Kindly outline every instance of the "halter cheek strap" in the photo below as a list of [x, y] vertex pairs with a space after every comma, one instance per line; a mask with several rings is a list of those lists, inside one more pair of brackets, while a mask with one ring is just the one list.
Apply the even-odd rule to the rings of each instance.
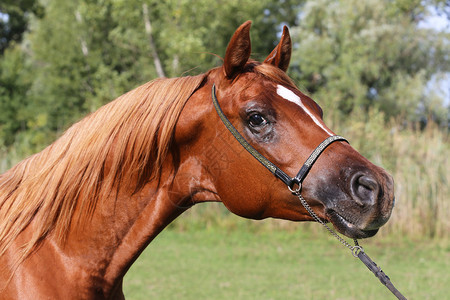
[[288, 186], [289, 190], [294, 193], [298, 193], [301, 189], [302, 183], [314, 163], [323, 151], [332, 143], [336, 141], [344, 141], [348, 143], [346, 139], [340, 136], [331, 136], [326, 139], [312, 152], [295, 177], [292, 178], [261, 154], [245, 140], [245, 139], [231, 123], [223, 112], [218, 102], [215, 91], [215, 85], [212, 86], [212, 102], [220, 118], [226, 127], [242, 146], [256, 159], [273, 174], [284, 183]]

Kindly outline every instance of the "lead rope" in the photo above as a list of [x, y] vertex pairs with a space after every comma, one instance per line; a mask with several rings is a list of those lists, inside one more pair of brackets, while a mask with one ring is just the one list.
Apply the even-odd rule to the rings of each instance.
[[301, 203], [311, 216], [319, 223], [324, 226], [329, 233], [337, 239], [342, 244], [346, 247], [351, 251], [353, 256], [359, 258], [367, 267], [380, 281], [384, 285], [400, 300], [407, 300], [395, 287], [390, 280], [390, 278], [383, 272], [381, 268], [377, 266], [375, 262], [366, 254], [362, 246], [361, 247], [356, 239], [354, 239], [355, 246], [353, 246], [350, 244], [340, 236], [324, 222], [323, 222], [311, 208], [304, 198], [302, 196], [300, 192], [301, 188], [301, 183], [296, 190], [288, 189], [298, 197]]

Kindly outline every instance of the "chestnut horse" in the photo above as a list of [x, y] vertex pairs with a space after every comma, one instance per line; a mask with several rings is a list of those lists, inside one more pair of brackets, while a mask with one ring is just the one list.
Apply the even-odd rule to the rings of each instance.
[[[286, 186], [269, 172], [240, 145], [225, 127], [213, 105], [211, 92], [213, 84], [223, 112], [234, 126], [256, 150], [288, 174], [294, 175], [311, 152], [324, 140], [335, 134], [323, 123], [321, 108], [310, 98], [298, 90], [286, 73], [291, 55], [291, 40], [286, 27], [279, 43], [263, 63], [251, 60], [250, 21], [237, 28], [227, 47], [223, 65], [198, 76], [156, 80], [145, 84], [123, 95], [72, 126], [56, 141], [41, 152], [30, 157], [0, 176], [0, 299], [123, 299], [122, 284], [125, 273], [153, 238], [178, 216], [195, 204], [208, 201], [222, 202], [230, 211], [245, 218], [262, 219], [270, 217], [298, 221], [307, 221], [313, 219]], [[385, 171], [371, 163], [345, 142], [338, 141], [328, 146], [311, 169], [303, 183], [302, 194], [319, 218], [332, 223], [338, 231], [352, 238], [370, 237], [389, 219], [393, 205], [393, 181]]]

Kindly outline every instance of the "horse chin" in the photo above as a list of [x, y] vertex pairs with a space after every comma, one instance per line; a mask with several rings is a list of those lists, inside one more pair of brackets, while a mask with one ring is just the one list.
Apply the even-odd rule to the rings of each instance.
[[354, 224], [349, 221], [343, 216], [333, 210], [327, 210], [327, 216], [329, 220], [334, 226], [337, 231], [346, 236], [350, 238], [357, 239], [368, 238], [374, 236], [378, 231], [378, 229], [372, 229], [368, 230], [359, 228]]

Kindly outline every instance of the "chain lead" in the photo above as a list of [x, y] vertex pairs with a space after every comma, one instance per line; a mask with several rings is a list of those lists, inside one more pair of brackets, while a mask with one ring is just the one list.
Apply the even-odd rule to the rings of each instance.
[[[323, 222], [311, 208], [304, 198], [302, 196], [300, 192], [301, 184], [299, 189], [293, 192], [299, 199], [302, 204], [308, 212], [317, 222], [321, 224], [326, 228], [328, 232], [341, 242], [344, 246], [351, 250], [352, 254], [355, 258], [359, 258], [374, 274], [380, 281], [384, 285], [400, 300], [407, 300], [394, 286], [387, 275], [377, 266], [375, 262], [368, 257], [365, 253], [363, 248], [361, 247], [356, 239], [354, 239], [355, 246], [351, 245], [333, 230], [324, 222]], [[292, 192], [291, 188], [288, 189]]]
[[[316, 221], [325, 227], [327, 231], [337, 239], [342, 244], [349, 249], [352, 253], [354, 257], [358, 257], [358, 253], [360, 252], [364, 252], [364, 250], [358, 243], [356, 239], [354, 239], [355, 245], [356, 246], [353, 246], [346, 241], [317, 216], [317, 215], [311, 208], [304, 198], [302, 196], [300, 192], [300, 189], [298, 189], [293, 192], [299, 199], [302, 204], [308, 212], [315, 220]], [[291, 188], [290, 191], [292, 192]]]

